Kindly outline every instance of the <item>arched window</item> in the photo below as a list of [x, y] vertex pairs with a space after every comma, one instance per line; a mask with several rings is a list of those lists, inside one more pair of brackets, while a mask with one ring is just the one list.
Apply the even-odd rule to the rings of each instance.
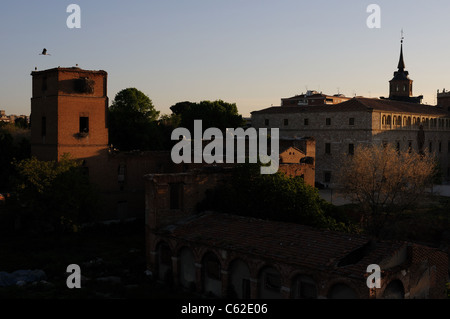
[[297, 275], [293, 281], [291, 290], [292, 294], [292, 298], [297, 299], [317, 299], [317, 287], [315, 282], [312, 277], [305, 275]]
[[157, 268], [158, 276], [159, 280], [169, 283], [172, 281], [172, 253], [168, 244], [164, 242], [160, 242], [162, 243], [159, 243], [156, 250], [157, 254]]
[[196, 284], [196, 276], [195, 259], [193, 254], [190, 249], [185, 247], [180, 252], [178, 257], [179, 263], [179, 279], [181, 286], [187, 289], [195, 290]]
[[266, 267], [261, 270], [258, 277], [259, 289], [259, 295], [258, 293], [260, 299], [281, 299], [281, 276], [279, 272], [275, 268], [271, 267]]
[[331, 299], [358, 299], [357, 295], [353, 289], [347, 285], [342, 283], [338, 283], [333, 286], [330, 290], [328, 294], [328, 298]]
[[386, 125], [386, 117], [387, 116], [383, 115], [382, 120], [382, 125]]
[[222, 296], [222, 282], [221, 265], [219, 260], [215, 254], [209, 251], [203, 258], [202, 263], [202, 269], [203, 291], [206, 294], [212, 294], [213, 296], [220, 297]]
[[232, 262], [229, 268], [229, 277], [228, 298], [250, 299], [251, 297], [250, 271], [248, 266], [243, 260], [237, 259]]
[[391, 116], [389, 115], [388, 114], [387, 119], [386, 125], [391, 125]]
[[389, 283], [384, 292], [383, 297], [386, 299], [404, 299], [405, 292], [403, 284], [400, 280], [396, 279]]

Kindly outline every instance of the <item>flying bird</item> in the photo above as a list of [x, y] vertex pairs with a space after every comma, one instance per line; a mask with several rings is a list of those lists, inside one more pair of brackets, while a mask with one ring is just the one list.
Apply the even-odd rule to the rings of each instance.
[[51, 55], [47, 53], [47, 49], [45, 47], [40, 55]]

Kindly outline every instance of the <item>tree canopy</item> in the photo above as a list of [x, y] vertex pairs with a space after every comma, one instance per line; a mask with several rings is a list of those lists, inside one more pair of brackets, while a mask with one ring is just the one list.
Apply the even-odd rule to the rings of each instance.
[[16, 125], [12, 124], [1, 124], [0, 127], [0, 192], [7, 192], [11, 191], [11, 179], [14, 174], [14, 168], [13, 164], [14, 159], [19, 160], [29, 158], [31, 154], [30, 133], [30, 129], [23, 129]]
[[135, 88], [127, 88], [117, 93], [114, 100], [109, 108], [108, 116], [109, 136], [110, 144], [122, 151], [137, 150], [135, 149], [144, 150], [152, 149], [158, 147], [159, 139], [159, 134], [156, 121], [160, 112], [156, 110], [150, 98], [142, 92]]
[[360, 146], [355, 149], [354, 155], [345, 157], [341, 163], [338, 178], [339, 187], [346, 197], [359, 204], [360, 208], [363, 213], [363, 218], [362, 222], [367, 231], [376, 235], [388, 216], [393, 213], [402, 211], [413, 206], [424, 196], [426, 188], [431, 186], [436, 170], [437, 161], [429, 154], [420, 154], [413, 151], [399, 151], [392, 145], [372, 145], [368, 146]]
[[34, 157], [16, 162], [15, 166], [17, 173], [17, 177], [15, 181], [15, 202], [19, 213], [23, 218], [24, 223], [31, 228], [40, 231], [44, 229], [55, 230], [73, 230], [82, 223], [90, 221], [95, 214], [97, 208], [97, 193], [94, 187], [90, 184], [88, 176], [82, 172], [81, 161], [71, 160], [69, 155], [65, 155], [58, 161], [40, 161]]
[[202, 124], [203, 128], [215, 127], [220, 129], [223, 131], [227, 128], [236, 128], [245, 124], [245, 121], [239, 113], [235, 103], [229, 103], [222, 100], [218, 100], [214, 101], [202, 101], [199, 103], [187, 102], [180, 102], [170, 107], [173, 113], [180, 116], [180, 126], [186, 128], [192, 132], [193, 128], [194, 120], [202, 120]]
[[315, 227], [341, 231], [354, 231], [353, 227], [344, 220], [339, 221], [332, 215], [333, 207], [319, 196], [317, 189], [305, 183], [302, 177], [291, 178], [281, 173], [269, 175], [261, 175], [259, 164], [245, 164], [235, 167], [230, 180], [213, 190], [208, 191], [205, 201], [199, 206], [199, 210], [209, 210], [258, 218], [278, 221], [299, 223]]

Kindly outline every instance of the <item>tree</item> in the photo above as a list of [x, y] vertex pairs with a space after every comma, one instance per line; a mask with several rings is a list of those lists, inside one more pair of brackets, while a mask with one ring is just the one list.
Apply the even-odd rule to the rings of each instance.
[[341, 168], [337, 177], [339, 186], [346, 197], [358, 203], [363, 214], [361, 222], [366, 230], [373, 235], [377, 235], [379, 231], [391, 214], [402, 211], [415, 205], [423, 196], [427, 187], [431, 186], [437, 164], [434, 158], [428, 154], [420, 154], [415, 152], [399, 151], [392, 145], [374, 145], [357, 147], [353, 155], [349, 155], [340, 162]]
[[110, 143], [115, 147], [123, 151], [139, 149], [140, 150], [146, 150], [151, 149], [158, 145], [158, 131], [156, 121], [159, 115], [159, 111], [156, 111], [150, 98], [142, 92], [135, 88], [127, 88], [117, 93], [108, 113], [109, 135]]
[[0, 126], [0, 192], [4, 191], [9, 192], [11, 191], [11, 179], [15, 172], [12, 163], [14, 159], [19, 160], [29, 158], [31, 153], [30, 134], [30, 130], [20, 128], [10, 123]]
[[221, 100], [217, 100], [215, 101], [201, 101], [200, 103], [186, 102], [180, 102], [174, 105], [170, 108], [174, 114], [179, 115], [181, 119], [180, 126], [184, 127], [193, 132], [193, 128], [194, 120], [202, 120], [202, 124], [203, 128], [215, 127], [220, 129], [223, 131], [227, 128], [236, 128], [245, 124], [245, 121], [239, 113], [235, 103], [228, 103]]
[[58, 161], [41, 161], [33, 157], [15, 163], [17, 178], [15, 182], [15, 203], [25, 224], [36, 231], [45, 229], [60, 230], [75, 230], [81, 223], [91, 221], [97, 208], [97, 193], [94, 187], [89, 182], [88, 176], [84, 174], [81, 165], [81, 161], [72, 160], [67, 153]]
[[200, 211], [209, 210], [277, 221], [298, 223], [331, 230], [348, 231], [352, 228], [337, 220], [328, 214], [330, 210], [329, 204], [324, 201], [314, 187], [307, 185], [301, 177], [292, 178], [280, 173], [268, 175], [260, 174], [260, 164], [243, 164], [235, 167], [230, 179], [215, 189], [208, 191], [205, 199], [199, 206]]

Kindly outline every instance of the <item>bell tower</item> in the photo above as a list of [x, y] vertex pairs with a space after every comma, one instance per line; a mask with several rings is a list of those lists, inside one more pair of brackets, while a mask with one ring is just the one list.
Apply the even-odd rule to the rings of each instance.
[[413, 81], [409, 77], [409, 72], [405, 70], [405, 66], [403, 54], [403, 41], [404, 39], [402, 30], [401, 44], [399, 61], [397, 66], [398, 70], [394, 72], [394, 76], [389, 82], [389, 99], [394, 100], [420, 104], [424, 96], [413, 97]]
[[87, 159], [106, 154], [108, 149], [108, 133], [106, 116], [108, 107], [107, 86], [107, 73], [103, 71], [93, 71], [83, 70], [77, 67], [67, 68], [57, 68], [32, 72], [31, 123], [32, 127], [31, 132], [32, 155], [41, 160], [59, 160], [63, 154], [68, 153], [75, 159]]
[[401, 45], [400, 56], [398, 66], [398, 71], [394, 72], [394, 76], [392, 80], [390, 80], [390, 91], [389, 98], [392, 99], [404, 97], [412, 97], [412, 90], [413, 80], [409, 79], [409, 72], [405, 70], [405, 65], [403, 55], [403, 38], [402, 36]]

